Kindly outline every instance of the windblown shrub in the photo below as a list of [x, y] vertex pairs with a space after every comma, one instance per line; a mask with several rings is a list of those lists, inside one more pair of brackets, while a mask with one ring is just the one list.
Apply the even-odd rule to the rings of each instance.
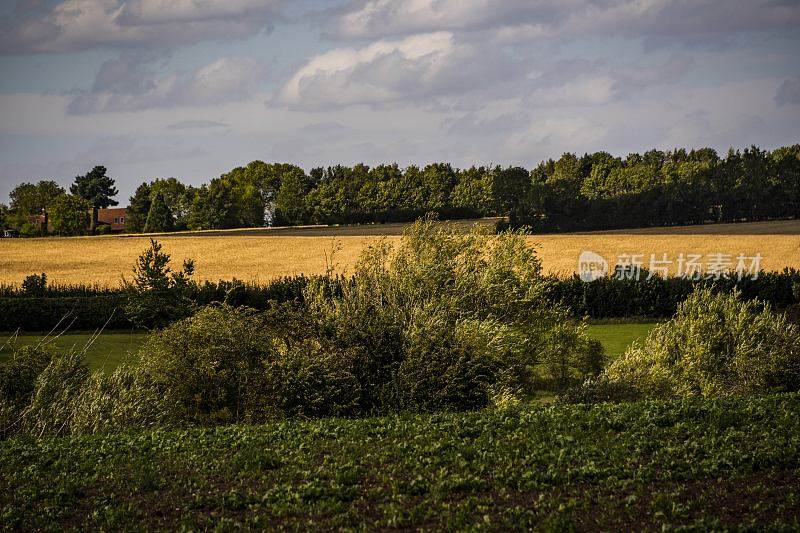
[[247, 411], [248, 387], [253, 386], [258, 375], [263, 372], [263, 363], [275, 350], [271, 339], [252, 309], [223, 306], [206, 307], [190, 318], [182, 320], [163, 330], [152, 334], [140, 349], [140, 368], [183, 412], [182, 417], [191, 422], [208, 423], [232, 423], [244, 419]]
[[731, 394], [764, 393], [774, 391], [795, 391], [800, 389], [800, 329], [787, 321], [783, 315], [773, 312], [769, 306], [763, 307], [756, 301], [745, 302], [740, 299], [739, 294], [715, 294], [707, 289], [698, 289], [681, 305], [673, 319], [654, 328], [642, 344], [632, 346], [604, 372], [607, 378], [631, 384], [647, 397], [717, 396]]
[[354, 378], [353, 369], [357, 359], [354, 349], [345, 349], [334, 345], [328, 340], [316, 336], [313, 328], [296, 307], [284, 306], [266, 314], [259, 314], [252, 310], [222, 305], [203, 309], [194, 316], [178, 322], [158, 333], [154, 333], [140, 350], [141, 358], [139, 368], [164, 396], [180, 409], [180, 417], [187, 422], [205, 424], [261, 421], [272, 418], [291, 416], [355, 415], [360, 397], [359, 382]]
[[38, 375], [30, 404], [22, 412], [22, 431], [26, 434], [37, 437], [46, 436], [62, 436], [70, 434], [73, 416], [76, 410], [77, 400], [89, 375], [89, 370], [83, 357], [83, 353], [78, 351], [70, 351], [54, 357], [46, 368]]
[[52, 351], [43, 345], [36, 346], [24, 346], [14, 350], [7, 360], [0, 362], [0, 438], [4, 438], [18, 429], [22, 411], [30, 402], [35, 390], [37, 378], [50, 363], [53, 357]]
[[184, 423], [176, 406], [148, 376], [134, 367], [123, 365], [110, 374], [97, 371], [88, 376], [74, 399], [72, 417], [70, 423], [70, 434], [77, 435], [115, 432], [133, 428], [142, 429], [183, 425]]
[[359, 359], [355, 349], [341, 349], [328, 342], [313, 338], [308, 338], [298, 343], [283, 344], [279, 342], [275, 356], [265, 361], [263, 374], [259, 376], [255, 385], [249, 390], [251, 411], [248, 418], [257, 421], [270, 417], [295, 417], [347, 416], [359, 414], [360, 396], [360, 385], [354, 374], [355, 363]]
[[596, 357], [597, 345], [590, 344], [580, 326], [546, 301], [540, 261], [520, 233], [510, 232], [494, 235], [481, 226], [466, 234], [428, 220], [411, 225], [396, 249], [384, 241], [368, 248], [362, 255], [349, 282], [341, 285], [335, 298], [324, 280], [312, 280], [305, 291], [305, 301], [312, 315], [341, 347], [357, 347], [362, 355], [355, 369], [362, 393], [362, 411], [369, 412], [403, 409], [423, 410], [476, 408], [490, 403], [494, 394], [522, 398], [534, 392], [537, 376], [550, 373], [543, 363], [561, 361], [560, 380], [550, 380], [551, 386], [560, 387], [585, 374], [585, 361]]

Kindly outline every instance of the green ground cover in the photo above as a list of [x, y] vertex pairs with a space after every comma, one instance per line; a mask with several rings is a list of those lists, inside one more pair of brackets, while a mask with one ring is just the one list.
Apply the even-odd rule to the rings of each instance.
[[[86, 360], [92, 370], [103, 369], [107, 371], [111, 371], [128, 358], [130, 353], [135, 353], [148, 334], [140, 332], [104, 332], [91, 344], [86, 353]], [[16, 336], [12, 333], [1, 333], [0, 338], [0, 362], [11, 354], [11, 345], [22, 346], [41, 342], [44, 334], [29, 334]], [[92, 337], [92, 333], [69, 333], [44, 341], [51, 344], [60, 350], [82, 349]]]
[[596, 324], [590, 323], [588, 327], [589, 335], [602, 343], [607, 356], [612, 360], [617, 358], [624, 353], [625, 349], [636, 340], [644, 339], [656, 324], [655, 322], [643, 323], [626, 323], [604, 323]]
[[224, 529], [242, 527], [293, 530], [324, 529], [433, 529], [658, 530], [684, 526], [694, 529], [798, 530], [800, 520], [800, 394], [587, 406], [526, 407], [457, 414], [411, 415], [361, 419], [294, 420], [259, 426], [240, 426], [119, 434], [72, 439], [14, 440], [0, 443], [0, 521], [10, 529]]
[[[135, 353], [148, 334], [139, 332], [118, 332], [103, 332], [87, 351], [86, 359], [92, 369], [104, 369], [108, 371], [115, 369], [121, 362], [127, 359], [130, 353]], [[615, 359], [624, 352], [625, 348], [635, 340], [644, 338], [655, 323], [601, 323], [589, 325], [589, 334], [603, 344], [609, 358]], [[68, 333], [60, 336], [51, 341], [58, 349], [83, 348], [91, 337], [91, 333]], [[10, 340], [15, 334], [3, 332], [0, 336], [0, 361], [9, 356], [11, 349]], [[12, 340], [18, 346], [39, 343], [44, 334], [23, 334]]]

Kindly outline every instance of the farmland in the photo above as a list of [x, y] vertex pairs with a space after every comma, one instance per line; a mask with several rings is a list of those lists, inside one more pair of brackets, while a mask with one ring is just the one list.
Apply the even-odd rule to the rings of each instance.
[[[182, 233], [156, 236], [176, 261], [191, 258], [196, 261], [196, 276], [200, 281], [237, 278], [248, 281], [264, 282], [285, 275], [322, 273], [331, 264], [345, 269], [353, 266], [361, 249], [383, 236], [395, 242], [404, 228], [402, 224], [351, 227], [237, 230]], [[660, 258], [664, 253], [673, 260], [681, 253], [762, 256], [761, 269], [779, 271], [786, 267], [800, 268], [800, 220], [758, 223], [647, 229], [606, 232], [538, 235], [528, 237], [529, 243], [536, 244], [545, 271], [565, 275], [574, 272], [579, 254], [585, 249], [597, 252], [613, 264], [619, 254], [642, 254], [647, 262], [651, 253]], [[46, 272], [52, 283], [94, 283], [116, 286], [149, 240], [147, 236], [103, 236], [94, 237], [0, 240], [0, 283], [19, 283], [27, 274]]]
[[[98, 370], [111, 371], [128, 358], [130, 353], [135, 353], [141, 344], [145, 341], [147, 334], [139, 332], [107, 332], [100, 335], [86, 351], [86, 361], [91, 369]], [[636, 340], [643, 338], [652, 327], [654, 323], [602, 323], [604, 324], [589, 324], [589, 335], [602, 343], [608, 357], [614, 359], [623, 353], [626, 347]], [[42, 340], [42, 334], [14, 335], [8, 333], [0, 335], [0, 363], [10, 354], [12, 340], [15, 346], [34, 345]], [[81, 349], [90, 341], [92, 335], [88, 333], [72, 333], [59, 336], [49, 341], [51, 345], [60, 350]]]
[[383, 529], [580, 530], [657, 530], [685, 527], [702, 530], [750, 529], [796, 530], [800, 525], [800, 491], [796, 482], [800, 473], [800, 395], [787, 395], [588, 406], [524, 407], [459, 414], [405, 415], [360, 419], [295, 420], [264, 425], [113, 434], [75, 439], [15, 440], [0, 443], [0, 516], [11, 529], [140, 529], [151, 530], [256, 528], [274, 530]]
[[[98, 370], [111, 371], [128, 359], [130, 353], [135, 353], [146, 337], [147, 333], [137, 332], [109, 332], [102, 334], [93, 341], [91, 333], [68, 333], [46, 339], [44, 343], [60, 351], [67, 351], [72, 349], [83, 350], [86, 345], [91, 342], [85, 353], [86, 361], [91, 370]], [[0, 363], [11, 353], [11, 346], [18, 347], [37, 344], [43, 341], [43, 334], [16, 335], [11, 333], [0, 333]]]

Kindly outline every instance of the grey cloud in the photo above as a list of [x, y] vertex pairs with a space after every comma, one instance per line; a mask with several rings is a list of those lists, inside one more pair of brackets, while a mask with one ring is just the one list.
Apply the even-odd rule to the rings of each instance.
[[118, 58], [107, 62], [101, 67], [91, 92], [78, 95], [67, 105], [68, 114], [79, 115], [107, 112], [127, 112], [158, 108], [213, 105], [245, 100], [252, 97], [263, 75], [263, 70], [253, 58], [222, 58], [210, 64], [193, 71], [157, 77], [152, 71], [146, 58], [133, 57], [129, 54], [123, 54]]
[[119, 48], [166, 48], [206, 41], [242, 39], [270, 29], [274, 21], [281, 18], [279, 11], [285, 0], [207, 0], [201, 3], [190, 0], [62, 0], [54, 4], [31, 1], [20, 3], [14, 13], [0, 19], [0, 53], [49, 53], [70, 52], [102, 47]]
[[782, 82], [778, 88], [775, 96], [775, 100], [779, 106], [790, 105], [795, 105], [800, 104], [800, 77], [796, 78], [788, 79]]
[[800, 27], [800, 5], [796, 2], [765, 0], [732, 1], [728, 0], [703, 0], [695, 2], [676, 0], [655, 0], [645, 3], [634, 0], [601, 0], [593, 2], [578, 0], [548, 0], [533, 2], [526, 0], [505, 0], [498, 2], [483, 0], [364, 0], [351, 2], [339, 17], [330, 35], [340, 38], [369, 38], [437, 31], [469, 31], [494, 30], [500, 38], [508, 41], [606, 34], [649, 37], [669, 41], [669, 37], [706, 36], [728, 37], [730, 33], [751, 30], [783, 28]]
[[214, 129], [227, 127], [226, 123], [221, 121], [205, 120], [185, 120], [167, 125], [165, 128], [171, 130], [182, 130], [205, 129]]

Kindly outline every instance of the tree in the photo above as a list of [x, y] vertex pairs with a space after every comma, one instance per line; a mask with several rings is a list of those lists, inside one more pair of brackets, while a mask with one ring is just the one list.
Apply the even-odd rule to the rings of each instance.
[[162, 251], [161, 244], [150, 238], [150, 245], [138, 258], [133, 268], [133, 281], [123, 280], [123, 285], [128, 295], [128, 301], [125, 307], [126, 316], [138, 327], [149, 328], [158, 328], [166, 326], [173, 321], [191, 315], [193, 308], [193, 303], [190, 297], [192, 285], [191, 277], [194, 272], [194, 264], [192, 260], [185, 260], [181, 271], [173, 272], [169, 266], [170, 256]]
[[307, 180], [304, 174], [286, 174], [281, 180], [281, 184], [275, 199], [275, 206], [274, 223], [277, 225], [286, 225], [303, 224], [305, 213], [305, 196], [307, 192]]
[[91, 208], [91, 204], [82, 198], [74, 195], [62, 195], [55, 199], [50, 208], [50, 220], [54, 232], [59, 235], [71, 236], [72, 235], [81, 235], [85, 233], [89, 222], [89, 212]]
[[4, 204], [0, 203], [0, 231], [9, 227], [9, 212], [8, 207]]
[[150, 184], [145, 182], [139, 185], [129, 200], [129, 205], [126, 212], [125, 228], [127, 232], [136, 233], [144, 232], [144, 227], [150, 210], [151, 202], [151, 188]]
[[159, 192], [153, 198], [144, 228], [145, 233], [163, 232], [172, 231], [174, 228], [174, 221], [172, 213], [167, 204], [163, 195]]
[[19, 228], [28, 223], [28, 217], [46, 214], [46, 210], [58, 196], [65, 195], [65, 190], [54, 181], [48, 180], [42, 180], [35, 184], [31, 183], [23, 183], [14, 188], [9, 195], [11, 200], [8, 224]]
[[90, 231], [93, 233], [97, 227], [98, 209], [118, 205], [117, 201], [112, 198], [118, 194], [118, 190], [114, 186], [115, 182], [113, 178], [107, 176], [107, 169], [103, 166], [95, 166], [90, 172], [83, 176], [76, 176], [74, 182], [70, 188], [70, 192], [88, 201], [91, 207], [92, 214], [91, 218]]
[[173, 229], [186, 229], [187, 225], [187, 219], [191, 205], [193, 194], [192, 188], [185, 185], [175, 178], [171, 177], [165, 179], [159, 178], [150, 183], [151, 193], [150, 197], [152, 201], [157, 194], [162, 194], [165, 202], [172, 216], [173, 221], [172, 223]]

